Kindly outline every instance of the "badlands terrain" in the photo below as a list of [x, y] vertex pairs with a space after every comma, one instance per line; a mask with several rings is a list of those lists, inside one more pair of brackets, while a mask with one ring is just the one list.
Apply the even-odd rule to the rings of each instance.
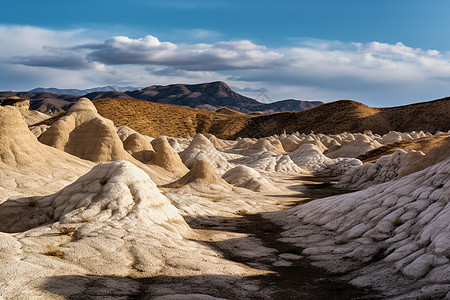
[[30, 109], [27, 100], [3, 101], [0, 112], [0, 299], [446, 299], [450, 298], [450, 171], [449, 98], [395, 108], [371, 108], [350, 100], [324, 104], [302, 112], [250, 116], [227, 109], [211, 112], [135, 99], [101, 99], [94, 102], [82, 97], [68, 111], [53, 117]]

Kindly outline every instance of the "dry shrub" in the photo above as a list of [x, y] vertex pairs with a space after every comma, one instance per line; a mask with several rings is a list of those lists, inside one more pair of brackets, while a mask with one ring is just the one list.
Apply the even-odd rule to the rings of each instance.
[[48, 245], [43, 253], [44, 255], [60, 257], [64, 255], [64, 252], [58, 247], [60, 246], [52, 245]]

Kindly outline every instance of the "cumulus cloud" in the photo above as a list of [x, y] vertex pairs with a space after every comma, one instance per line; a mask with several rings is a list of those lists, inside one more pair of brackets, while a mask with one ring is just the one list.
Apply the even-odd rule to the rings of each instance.
[[150, 35], [143, 38], [136, 39], [132, 39], [122, 36], [110, 38], [102, 44], [96, 45], [89, 45], [85, 48], [96, 48], [86, 56], [88, 60], [111, 65], [132, 64], [143, 64], [175, 67], [179, 69], [191, 71], [218, 71], [240, 69], [256, 69], [267, 68], [276, 64], [282, 64], [283, 54], [270, 50], [263, 46], [257, 45], [245, 40], [241, 41], [221, 42], [210, 44], [203, 43], [191, 45], [183, 45], [179, 46], [169, 42], [160, 42], [158, 38]]
[[[205, 81], [226, 80], [233, 86], [240, 87], [240, 91], [247, 94], [270, 91], [276, 93], [272, 98], [280, 98], [286, 92], [298, 91], [299, 94], [286, 95], [290, 98], [317, 99], [324, 97], [329, 99], [366, 97], [373, 99], [394, 97], [415, 98], [433, 93], [443, 96], [447, 94], [447, 82], [450, 77], [450, 61], [447, 55], [433, 49], [412, 48], [400, 42], [391, 44], [376, 41], [368, 43], [348, 43], [308, 39], [293, 40], [293, 46], [273, 48], [247, 40], [223, 41], [208, 43], [177, 44], [170, 41], [162, 41], [155, 36], [149, 35], [139, 38], [115, 36], [101, 40], [85, 37], [85, 30], [59, 31], [23, 26], [0, 26], [0, 67], [17, 77], [21, 74], [28, 80], [32, 80], [29, 74], [40, 74], [39, 85], [44, 85], [41, 78], [67, 82], [66, 87], [74, 83], [95, 85], [100, 84], [119, 84], [123, 83], [140, 86], [180, 82], [188, 83]], [[209, 32], [197, 31], [200, 36]], [[57, 85], [51, 82], [47, 85]]]

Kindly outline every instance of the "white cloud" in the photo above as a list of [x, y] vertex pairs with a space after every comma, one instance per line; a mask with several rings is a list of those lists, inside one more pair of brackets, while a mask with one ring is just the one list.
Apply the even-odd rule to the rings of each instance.
[[[117, 36], [102, 40], [86, 37], [86, 30], [73, 30], [61, 31], [25, 26], [0, 26], [0, 69], [0, 89], [16, 89], [20, 85], [28, 87], [40, 86], [81, 87], [109, 84], [128, 84], [140, 86], [181, 82], [188, 83], [224, 80], [246, 92], [263, 89], [268, 91], [272, 98], [333, 99], [341, 98], [391, 99], [398, 97], [405, 99], [430, 98], [447, 95], [447, 83], [450, 78], [450, 61], [448, 55], [433, 49], [412, 48], [402, 43], [390, 44], [375, 41], [368, 43], [347, 43], [308, 39], [299, 39], [294, 47], [271, 48], [248, 40], [222, 41], [211, 43], [178, 44], [168, 41], [160, 41], [157, 37], [150, 35], [140, 38]], [[200, 36], [209, 32], [197, 31]]]

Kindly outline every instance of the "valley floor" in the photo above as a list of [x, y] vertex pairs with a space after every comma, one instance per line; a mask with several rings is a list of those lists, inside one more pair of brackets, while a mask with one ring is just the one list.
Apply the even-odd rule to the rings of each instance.
[[[85, 299], [87, 294], [94, 299], [110, 298], [115, 299], [287, 299], [384, 299], [378, 292], [370, 289], [357, 287], [342, 279], [343, 273], [332, 273], [322, 268], [313, 266], [310, 260], [301, 254], [303, 249], [292, 244], [279, 241], [283, 228], [264, 217], [264, 211], [254, 206], [256, 213], [231, 216], [203, 216], [193, 217], [185, 216], [185, 219], [195, 233], [194, 241], [210, 248], [228, 261], [242, 265], [246, 270], [246, 276], [237, 276], [217, 274], [194, 276], [183, 276], [129, 277], [125, 278], [110, 276], [58, 276], [50, 279], [47, 290], [72, 300]], [[333, 187], [333, 178], [307, 176], [295, 177], [289, 176], [285, 181], [295, 192], [290, 195], [270, 196], [271, 205], [264, 201], [264, 210], [270, 206], [274, 209], [281, 210], [321, 198], [345, 193], [348, 191]], [[130, 285], [130, 281], [139, 288], [131, 293], [119, 289], [121, 285]], [[54, 289], [53, 286], [64, 286], [71, 293], [65, 294], [63, 289]], [[73, 294], [73, 289], [79, 289], [79, 293]], [[80, 290], [81, 281], [84, 287]]]

